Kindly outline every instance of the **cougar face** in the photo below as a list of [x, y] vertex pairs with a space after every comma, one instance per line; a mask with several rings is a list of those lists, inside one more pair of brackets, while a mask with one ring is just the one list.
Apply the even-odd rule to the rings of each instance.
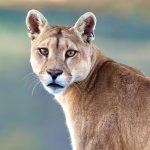
[[47, 21], [43, 15], [39, 12], [35, 10], [31, 10], [28, 14], [26, 20], [27, 27], [29, 31], [29, 35], [31, 38], [31, 59], [30, 59], [33, 70], [38, 77], [45, 88], [49, 93], [53, 94], [58, 93], [64, 90], [74, 83], [80, 81], [84, 80], [88, 75], [91, 69], [91, 54], [92, 56], [91, 47], [91, 41], [94, 37], [93, 30], [90, 28], [94, 29], [96, 20], [94, 15], [91, 13], [87, 13], [80, 17], [74, 27], [50, 26], [49, 26]]

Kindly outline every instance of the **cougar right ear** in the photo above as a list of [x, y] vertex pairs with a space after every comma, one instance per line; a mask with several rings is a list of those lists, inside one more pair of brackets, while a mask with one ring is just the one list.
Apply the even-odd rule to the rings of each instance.
[[95, 16], [92, 12], [88, 12], [84, 14], [77, 20], [77, 21], [74, 26], [74, 28], [77, 32], [78, 31], [80, 37], [82, 37], [85, 42], [90, 42], [94, 40], [94, 32], [96, 24], [96, 20], [97, 21]]
[[47, 24], [48, 26], [48, 23], [46, 19], [39, 11], [35, 10], [30, 10], [27, 15], [26, 19], [26, 23], [28, 31], [29, 38], [30, 37], [33, 39], [37, 37], [42, 31]]

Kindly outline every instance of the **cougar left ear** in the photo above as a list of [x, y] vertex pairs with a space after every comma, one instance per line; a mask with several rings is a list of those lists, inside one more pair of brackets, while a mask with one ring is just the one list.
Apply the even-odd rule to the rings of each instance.
[[39, 11], [35, 10], [30, 10], [27, 15], [26, 19], [26, 23], [28, 31], [29, 38], [30, 37], [33, 39], [39, 36], [46, 25], [48, 25], [48, 23], [46, 19]]
[[90, 41], [94, 40], [94, 30], [96, 25], [96, 21], [97, 21], [95, 16], [92, 12], [88, 12], [84, 14], [78, 19], [78, 20], [75, 24], [73, 28], [76, 29], [85, 42], [92, 42]]

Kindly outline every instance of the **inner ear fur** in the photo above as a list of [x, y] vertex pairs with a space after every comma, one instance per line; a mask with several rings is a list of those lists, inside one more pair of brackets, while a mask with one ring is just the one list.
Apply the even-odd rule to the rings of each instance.
[[33, 10], [33, 9], [29, 11], [26, 18], [26, 23], [28, 31], [29, 38], [30, 37], [33, 39], [37, 37], [42, 31], [47, 24], [48, 26], [48, 23], [46, 19], [39, 11], [35, 10]]
[[74, 29], [78, 31], [78, 32], [85, 42], [89, 42], [93, 41], [95, 36], [94, 37], [94, 32], [96, 24], [96, 20], [97, 21], [95, 16], [92, 12], [88, 12], [84, 14], [78, 19], [79, 20], [75, 23], [74, 28]]

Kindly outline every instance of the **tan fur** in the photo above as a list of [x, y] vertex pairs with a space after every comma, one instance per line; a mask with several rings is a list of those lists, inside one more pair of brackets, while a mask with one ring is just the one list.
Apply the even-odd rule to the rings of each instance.
[[[32, 40], [31, 51], [31, 63], [34, 71], [39, 77], [42, 82], [43, 76], [47, 68], [52, 68], [58, 66], [62, 68], [66, 76], [67, 83], [70, 83], [74, 69], [77, 73], [82, 74], [83, 79], [79, 79], [79, 81], [70, 84], [68, 88], [61, 92], [55, 95], [56, 98], [61, 105], [65, 113], [67, 124], [70, 132], [73, 148], [73, 150], [150, 150], [150, 80], [142, 73], [136, 69], [123, 64], [118, 63], [105, 56], [92, 42], [88, 43], [84, 42], [75, 30], [74, 28], [57, 26], [46, 26], [43, 31], [37, 39]], [[64, 60], [64, 54], [68, 48], [80, 50], [80, 54], [68, 61]], [[49, 56], [46, 60], [38, 54], [37, 47], [47, 47], [49, 50]], [[57, 33], [61, 29], [62, 34], [59, 45], [59, 48], [56, 48], [56, 41]]]

